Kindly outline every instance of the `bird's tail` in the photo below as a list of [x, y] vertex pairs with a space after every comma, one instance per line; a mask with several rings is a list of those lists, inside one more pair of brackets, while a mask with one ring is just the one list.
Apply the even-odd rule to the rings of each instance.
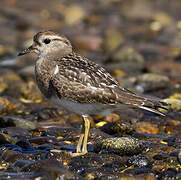
[[159, 109], [163, 109], [167, 111], [168, 109], [164, 106], [168, 106], [168, 104], [164, 102], [160, 101], [155, 101], [154, 99], [154, 101], [149, 99], [150, 102], [151, 100], [153, 104], [154, 102], [154, 106], [145, 106], [147, 105], [142, 106], [142, 105], [137, 107], [139, 107], [139, 108], [152, 112], [160, 115], [165, 116], [165, 114], [159, 111], [161, 110]]
[[169, 110], [166, 108], [170, 105], [166, 103], [161, 101], [147, 98], [140, 96], [137, 95], [128, 91], [123, 92], [123, 90], [120, 94], [119, 92], [119, 99], [121, 103], [129, 105], [135, 106], [142, 109], [155, 113], [160, 115], [165, 116], [165, 114], [159, 111], [162, 109], [165, 110]]

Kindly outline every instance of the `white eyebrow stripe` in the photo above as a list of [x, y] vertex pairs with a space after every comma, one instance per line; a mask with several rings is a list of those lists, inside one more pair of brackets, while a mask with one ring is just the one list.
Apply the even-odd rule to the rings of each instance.
[[55, 75], [59, 72], [59, 68], [57, 64], [55, 68], [54, 75]]

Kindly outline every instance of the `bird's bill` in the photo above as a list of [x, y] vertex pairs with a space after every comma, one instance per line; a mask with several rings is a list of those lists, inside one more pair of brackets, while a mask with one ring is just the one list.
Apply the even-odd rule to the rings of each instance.
[[33, 51], [34, 49], [33, 45], [31, 45], [31, 46], [25, 49], [19, 53], [18, 52], [18, 56], [21, 56], [29, 53]]

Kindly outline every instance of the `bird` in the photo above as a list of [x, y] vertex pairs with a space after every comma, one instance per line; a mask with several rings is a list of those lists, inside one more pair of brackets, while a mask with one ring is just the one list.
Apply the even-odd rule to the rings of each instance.
[[166, 109], [167, 104], [163, 101], [150, 99], [136, 94], [121, 86], [119, 82], [111, 76], [111, 74], [98, 64], [82, 56], [74, 51], [70, 41], [64, 36], [56, 32], [49, 30], [44, 30], [36, 34], [33, 39], [33, 44], [29, 47], [21, 51], [18, 55], [19, 56], [34, 52], [38, 55], [35, 62], [35, 79], [40, 90], [45, 97], [57, 105], [82, 117], [84, 121], [84, 125], [81, 132], [76, 149], [76, 152], [72, 153], [76, 156], [84, 155], [88, 152], [87, 149], [88, 136], [90, 128], [90, 123], [89, 116], [95, 114], [108, 114], [117, 109], [127, 106], [137, 107], [160, 115], [165, 116], [160, 110], [159, 108]]

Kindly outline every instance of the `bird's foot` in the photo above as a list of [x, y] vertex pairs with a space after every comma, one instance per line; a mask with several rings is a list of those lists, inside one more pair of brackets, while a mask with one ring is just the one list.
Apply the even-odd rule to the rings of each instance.
[[69, 154], [73, 157], [81, 156], [87, 154], [87, 151], [84, 151], [77, 153], [78, 152], [74, 153]]

